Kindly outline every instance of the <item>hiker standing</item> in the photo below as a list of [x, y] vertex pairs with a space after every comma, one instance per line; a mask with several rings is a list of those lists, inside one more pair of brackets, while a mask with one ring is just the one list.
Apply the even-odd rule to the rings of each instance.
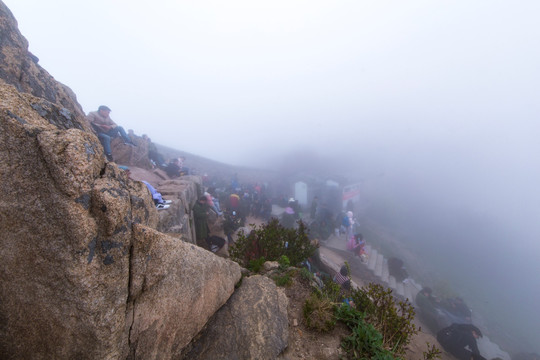
[[207, 221], [208, 219], [208, 210], [207, 197], [203, 195], [197, 201], [192, 208], [194, 220], [197, 245], [206, 249], [208, 247], [207, 240], [209, 233], [209, 229]]

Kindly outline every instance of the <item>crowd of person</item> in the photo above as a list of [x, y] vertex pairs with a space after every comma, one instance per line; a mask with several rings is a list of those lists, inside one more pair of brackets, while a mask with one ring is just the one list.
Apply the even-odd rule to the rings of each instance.
[[[219, 246], [220, 248], [226, 243], [230, 246], [235, 242], [235, 234], [240, 228], [244, 228], [248, 217], [262, 221], [268, 221], [271, 216], [272, 206], [270, 198], [268, 195], [266, 186], [258, 183], [246, 184], [239, 184], [236, 174], [228, 184], [217, 178], [210, 179], [207, 177], [203, 179], [204, 193], [194, 207], [194, 217], [196, 226], [197, 237], [198, 244], [206, 248], [213, 246], [209, 243], [210, 235], [204, 231], [203, 227], [208, 224], [208, 214], [211, 213], [213, 219], [219, 219], [221, 224], [220, 228], [225, 236], [225, 242]], [[197, 216], [198, 210], [204, 205], [206, 216]]]

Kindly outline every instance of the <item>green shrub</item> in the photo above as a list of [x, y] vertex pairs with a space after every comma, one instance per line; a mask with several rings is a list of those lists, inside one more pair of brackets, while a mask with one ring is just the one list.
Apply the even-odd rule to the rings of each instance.
[[[342, 343], [343, 349], [347, 352], [347, 356], [356, 359], [368, 359], [391, 360], [399, 359], [404, 353], [413, 336], [417, 334], [418, 330], [412, 322], [415, 315], [414, 309], [409, 302], [397, 302], [392, 295], [392, 290], [388, 290], [377, 284], [372, 283], [361, 289], [356, 289], [344, 294], [340, 286], [332, 281], [326, 281], [322, 290], [315, 289], [304, 305], [303, 312], [308, 327], [320, 332], [332, 330], [337, 320], [342, 321], [351, 331], [351, 335], [345, 338]], [[432, 360], [439, 358], [440, 352], [435, 346], [428, 345], [428, 351], [423, 353], [424, 360]], [[344, 296], [354, 301], [352, 306], [347, 305], [342, 302]]]
[[273, 278], [276, 284], [276, 285], [286, 287], [290, 286], [292, 284], [294, 275], [294, 271], [291, 271], [286, 273], [278, 275], [275, 275]]
[[[342, 347], [347, 353], [347, 358], [360, 359], [397, 360], [405, 354], [406, 348], [418, 331], [413, 322], [415, 313], [411, 303], [398, 301], [392, 296], [392, 290], [388, 290], [377, 284], [372, 283], [361, 289], [355, 289], [344, 294], [339, 285], [331, 281], [326, 281], [322, 289], [314, 289], [309, 299], [304, 303], [303, 314], [308, 327], [320, 332], [326, 332], [333, 329], [337, 321], [343, 322], [350, 330], [351, 334], [342, 340]], [[422, 353], [424, 360], [433, 360], [439, 358], [440, 350], [434, 346], [427, 343], [428, 349]], [[351, 306], [342, 302], [344, 296], [353, 301]]]
[[259, 257], [261, 258], [250, 260], [248, 265], [247, 268], [252, 271], [256, 273], [259, 273], [261, 269], [266, 261], [267, 260], [263, 257]]
[[346, 323], [352, 332], [350, 336], [343, 339], [342, 346], [354, 359], [370, 359], [393, 360], [395, 359], [392, 353], [383, 347], [383, 335], [371, 324], [364, 321], [364, 314], [348, 305], [344, 304], [337, 309], [337, 318]]
[[232, 259], [236, 261], [243, 266], [247, 266], [251, 260], [258, 259], [263, 257], [268, 261], [278, 261], [283, 254], [288, 258], [290, 265], [296, 266], [313, 254], [317, 248], [310, 243], [306, 227], [300, 220], [298, 229], [288, 229], [281, 226], [278, 220], [274, 218], [267, 223], [262, 225], [258, 228], [254, 228], [248, 236], [241, 234], [229, 251]]
[[313, 273], [310, 272], [307, 268], [303, 267], [300, 270], [300, 276], [301, 278], [309, 281], [313, 279], [314, 277]]
[[278, 260], [280, 270], [285, 271], [283, 270], [287, 270], [290, 266], [290, 262], [289, 259], [286, 255], [282, 255], [279, 259], [279, 262]]
[[385, 290], [381, 285], [371, 283], [366, 287], [352, 292], [352, 297], [356, 307], [362, 311], [365, 315], [365, 321], [373, 325], [382, 334], [382, 346], [386, 349], [391, 350], [394, 354], [401, 355], [405, 352], [406, 346], [410, 343], [412, 336], [416, 335], [418, 331], [413, 322], [415, 314], [414, 307], [407, 301], [403, 302], [399, 301], [397, 305], [390, 289]]
[[333, 281], [329, 278], [328, 278], [323, 281], [324, 286], [321, 292], [321, 297], [326, 297], [332, 301], [332, 302], [337, 303], [341, 302], [343, 299], [341, 285], [340, 285]]
[[327, 332], [333, 329], [336, 323], [336, 318], [334, 312], [335, 304], [328, 298], [315, 295], [317, 294], [313, 294], [305, 301], [303, 308], [303, 313], [307, 326], [312, 329], [319, 332]]

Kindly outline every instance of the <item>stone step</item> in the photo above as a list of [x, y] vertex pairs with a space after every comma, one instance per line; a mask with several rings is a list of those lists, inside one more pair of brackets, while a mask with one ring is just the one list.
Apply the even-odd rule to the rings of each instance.
[[397, 282], [396, 285], [396, 293], [401, 296], [404, 296], [404, 284], [401, 282]]
[[387, 260], [385, 258], [383, 265], [382, 273], [381, 278], [382, 281], [386, 283], [388, 283], [389, 279], [389, 272]]
[[413, 304], [415, 303], [416, 295], [417, 295], [419, 291], [417, 287], [417, 284], [414, 283], [414, 280], [409, 279], [408, 283], [407, 284], [408, 291], [410, 298], [409, 298], [411, 303]]
[[369, 255], [371, 252], [371, 246], [368, 244], [367, 243], [364, 247], [365, 253]]
[[365, 253], [367, 257], [366, 260], [365, 264], [367, 267], [369, 263], [369, 259], [371, 255], [371, 246], [367, 244], [366, 244], [364, 248]]
[[372, 249], [370, 253], [367, 255], [369, 255], [368, 262], [368, 269], [373, 271], [375, 268], [378, 255], [378, 253], [376, 249]]
[[365, 245], [364, 250], [364, 255], [360, 258], [360, 262], [365, 266], [367, 267], [369, 262], [369, 258], [371, 250], [371, 248], [369, 245]]
[[396, 288], [396, 279], [392, 276], [390, 274], [389, 278], [388, 285], [391, 289], [395, 290]]
[[382, 275], [383, 268], [384, 262], [384, 257], [382, 254], [378, 254], [374, 271], [375, 276], [381, 277]]
[[407, 281], [403, 283], [404, 287], [404, 296], [411, 304], [413, 298], [411, 293], [411, 289], [409, 281], [407, 279]]

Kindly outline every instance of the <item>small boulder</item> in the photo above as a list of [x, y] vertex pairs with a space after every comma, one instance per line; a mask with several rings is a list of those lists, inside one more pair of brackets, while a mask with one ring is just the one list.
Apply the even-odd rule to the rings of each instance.
[[269, 271], [275, 270], [279, 268], [279, 263], [276, 261], [266, 261], [263, 266], [265, 272], [271, 272]]
[[278, 288], [272, 280], [264, 276], [257, 275], [244, 279], [240, 287], [223, 307], [216, 313], [200, 336], [198, 340], [192, 343], [189, 350], [184, 353], [183, 359], [206, 359], [210, 360], [227, 359], [256, 359], [260, 360], [274, 359], [288, 346], [288, 318], [287, 313], [288, 299], [282, 289]]

